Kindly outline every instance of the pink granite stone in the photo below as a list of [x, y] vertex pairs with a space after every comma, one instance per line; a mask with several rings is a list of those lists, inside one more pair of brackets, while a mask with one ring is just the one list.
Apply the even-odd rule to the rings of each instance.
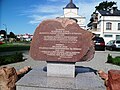
[[0, 90], [16, 90], [16, 85], [15, 84], [18, 78], [16, 71], [14, 67], [4, 66], [6, 67], [0, 67]]
[[44, 21], [36, 28], [31, 44], [30, 51], [30, 55], [33, 59], [38, 60], [50, 61], [67, 62], [74, 62], [83, 61], [87, 61], [92, 59], [94, 55], [94, 45], [92, 40], [93, 34], [90, 32], [79, 27], [79, 25], [74, 21], [70, 19], [62, 18], [59, 18], [57, 19], [46, 20]]
[[109, 70], [108, 73], [108, 85], [107, 90], [120, 90], [120, 70]]

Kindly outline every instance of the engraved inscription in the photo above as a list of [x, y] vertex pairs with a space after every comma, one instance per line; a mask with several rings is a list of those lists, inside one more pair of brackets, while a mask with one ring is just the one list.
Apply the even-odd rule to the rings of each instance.
[[59, 58], [57, 59], [66, 58], [71, 58], [75, 55], [79, 54], [81, 50], [81, 48], [69, 47], [64, 45], [65, 43], [69, 43], [70, 44], [75, 43], [73, 44], [77, 43], [78, 39], [77, 41], [78, 37], [82, 34], [81, 33], [77, 33], [68, 31], [64, 29], [58, 29], [48, 32], [39, 32], [39, 34], [43, 36], [43, 40], [46, 41], [56, 42], [56, 44], [50, 47], [42, 46], [44, 47], [40, 46], [39, 48], [40, 52], [41, 52], [46, 55], [51, 56], [56, 56]]
[[70, 47], [63, 45], [65, 44], [56, 44], [55, 46], [49, 47], [39, 47], [39, 48], [41, 51], [43, 53], [50, 56], [55, 56], [60, 57], [57, 59], [66, 58], [71, 58], [75, 55], [79, 54], [81, 50], [81, 48], [70, 48], [72, 47], [68, 48]]
[[45, 41], [59, 41], [61, 43], [76, 43], [77, 41], [78, 36], [82, 34], [80, 33], [70, 33], [72, 32], [67, 31], [64, 29], [56, 29], [55, 31], [47, 32], [41, 32], [38, 34], [43, 35], [44, 35], [43, 38]]

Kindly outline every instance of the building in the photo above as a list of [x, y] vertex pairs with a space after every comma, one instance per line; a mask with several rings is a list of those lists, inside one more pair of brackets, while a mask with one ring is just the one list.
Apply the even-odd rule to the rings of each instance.
[[33, 37], [33, 35], [29, 34], [25, 33], [27, 34], [23, 34], [17, 35], [17, 38], [21, 41], [31, 41]]
[[63, 17], [68, 18], [75, 20], [80, 27], [84, 29], [86, 28], [85, 23], [86, 18], [78, 15], [79, 8], [77, 7], [76, 6], [73, 2], [73, 0], [69, 0], [71, 1], [66, 5], [67, 6], [63, 8], [64, 14], [65, 15], [59, 17]]
[[91, 31], [96, 34], [96, 35], [104, 38], [105, 42], [106, 43], [111, 40], [115, 40], [120, 39], [120, 10], [118, 10], [116, 5], [113, 6], [113, 7], [107, 10], [99, 10], [92, 14], [92, 18], [91, 18], [93, 22], [88, 24], [88, 26], [90, 26]]

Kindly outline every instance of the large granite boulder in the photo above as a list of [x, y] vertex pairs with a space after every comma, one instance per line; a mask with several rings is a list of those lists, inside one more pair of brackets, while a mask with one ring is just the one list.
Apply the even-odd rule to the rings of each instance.
[[79, 26], [74, 20], [63, 18], [58, 18], [56, 19], [46, 20], [41, 23], [36, 29], [31, 43], [30, 52], [31, 57], [36, 60], [52, 61], [59, 62], [74, 62], [83, 61], [87, 61], [92, 59], [94, 55], [94, 45], [92, 40], [93, 36], [94, 35], [90, 32], [79, 27]]

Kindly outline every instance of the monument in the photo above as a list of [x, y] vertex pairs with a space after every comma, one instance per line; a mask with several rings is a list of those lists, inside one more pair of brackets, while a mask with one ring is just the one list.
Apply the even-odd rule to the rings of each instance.
[[90, 32], [79, 27], [79, 26], [74, 20], [65, 18], [58, 18], [56, 19], [51, 19], [43, 21], [36, 29], [31, 43], [30, 52], [30, 56], [35, 60], [46, 61], [47, 63], [47, 76], [56, 76], [74, 77], [75, 75], [75, 63], [78, 62], [84, 61], [88, 61], [92, 59], [94, 55], [94, 44], [92, 40], [93, 36], [94, 35]]
[[102, 82], [95, 73], [96, 71], [88, 67], [75, 67], [75, 63], [77, 62], [88, 61], [92, 59], [94, 54], [94, 45], [92, 40], [93, 36], [93, 34], [88, 31], [84, 30], [81, 28], [79, 26], [75, 21], [71, 19], [62, 18], [58, 18], [56, 19], [44, 20], [36, 29], [31, 43], [30, 52], [30, 56], [35, 60], [42, 61], [46, 61], [47, 63], [47, 71], [44, 65], [43, 67], [39, 66], [38, 66], [34, 68], [15, 84], [17, 85], [16, 89], [19, 90], [105, 90], [105, 88]]

